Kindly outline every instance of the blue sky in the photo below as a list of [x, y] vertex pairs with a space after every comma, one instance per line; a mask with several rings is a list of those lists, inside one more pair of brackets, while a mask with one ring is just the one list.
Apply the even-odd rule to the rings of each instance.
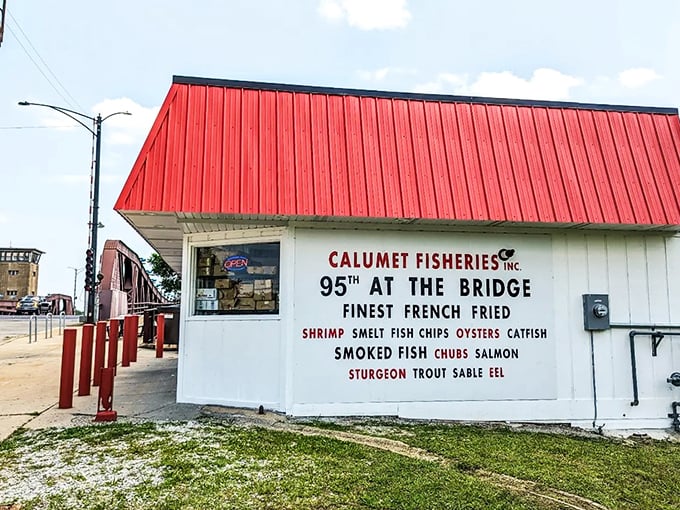
[[[42, 108], [17, 106], [17, 101], [26, 100], [71, 108], [91, 116], [127, 110], [134, 115], [113, 117], [104, 123], [101, 166], [100, 220], [105, 226], [99, 231], [100, 249], [105, 239], [120, 239], [143, 258], [153, 253], [151, 247], [111, 209], [175, 75], [356, 88], [675, 107], [680, 106], [680, 2], [673, 0], [468, 1], [440, 0], [206, 0], [199, 2], [160, 0], [101, 2], [74, 0], [66, 2], [8, 0], [5, 35], [0, 51], [0, 246], [31, 247], [46, 251], [41, 262], [39, 293], [73, 293], [74, 269], [83, 267], [88, 233], [92, 136], [65, 117]], [[82, 306], [82, 272], [77, 281], [78, 304]]]

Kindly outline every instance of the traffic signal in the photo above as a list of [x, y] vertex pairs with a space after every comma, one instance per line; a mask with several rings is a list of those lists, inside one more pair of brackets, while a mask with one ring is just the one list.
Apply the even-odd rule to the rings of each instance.
[[87, 249], [86, 252], [85, 277], [85, 290], [88, 292], [92, 291], [94, 287], [94, 253], [92, 249]]

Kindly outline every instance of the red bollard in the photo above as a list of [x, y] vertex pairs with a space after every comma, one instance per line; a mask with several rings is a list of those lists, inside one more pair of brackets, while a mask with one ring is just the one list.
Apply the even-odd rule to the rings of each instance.
[[129, 348], [130, 341], [131, 325], [132, 327], [131, 318], [133, 316], [125, 316], [123, 324], [123, 333], [122, 356], [122, 367], [126, 367], [130, 366], [130, 346]]
[[80, 357], [79, 386], [78, 384], [78, 396], [90, 395], [90, 389], [92, 362], [93, 336], [94, 332], [94, 326], [91, 324], [84, 324], [82, 330], [82, 341]]
[[165, 319], [164, 313], [157, 314], [157, 326], [156, 349], [156, 358], [163, 358], [164, 339]]
[[76, 342], [76, 329], [69, 328], [64, 330], [63, 339], [61, 367], [59, 399], [59, 409], [65, 409], [73, 407], [73, 394]]
[[116, 375], [117, 356], [117, 351], [119, 336], [119, 319], [111, 319], [110, 322], [108, 359], [107, 366], [108, 368], [112, 368], [114, 372], [114, 375]]
[[98, 321], [96, 328], [95, 350], [94, 361], [94, 367], [93, 386], [99, 386], [101, 377], [100, 371], [104, 367], [105, 361], [106, 321]]
[[98, 404], [98, 408], [97, 413], [94, 419], [95, 422], [108, 422], [117, 420], [117, 412], [113, 408], [113, 397], [114, 371], [110, 368], [101, 368], [101, 383], [99, 387]]
[[130, 362], [137, 362], [138, 340], [139, 315], [132, 315], [131, 320], [133, 325], [131, 327], [132, 331], [130, 334], [130, 341], [129, 345], [130, 351]]

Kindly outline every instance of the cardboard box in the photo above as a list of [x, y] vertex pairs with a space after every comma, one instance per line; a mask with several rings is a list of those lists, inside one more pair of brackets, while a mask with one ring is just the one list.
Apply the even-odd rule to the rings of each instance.
[[196, 290], [196, 301], [205, 300], [213, 300], [217, 299], [217, 288], [204, 288]]
[[252, 283], [254, 283], [254, 289], [255, 291], [262, 290], [271, 290], [272, 288], [272, 280], [270, 279], [264, 279], [262, 280], [256, 280]]
[[272, 275], [277, 274], [277, 266], [249, 266], [246, 271], [250, 274], [259, 274]]
[[236, 304], [238, 309], [250, 309], [254, 310], [255, 308], [255, 300], [252, 298], [246, 298], [238, 297], [236, 300]]
[[264, 301], [256, 301], [256, 310], [265, 311], [271, 311], [276, 310], [276, 301], [274, 300], [268, 300]]
[[257, 290], [257, 288], [254, 292], [254, 296], [253, 296], [256, 301], [261, 301], [272, 300], [273, 298], [273, 293], [271, 288], [270, 288], [266, 290]]
[[219, 309], [222, 310], [233, 310], [236, 306], [236, 300], [234, 299], [221, 299], [217, 302], [219, 303]]
[[230, 289], [218, 289], [218, 299], [221, 300], [231, 299], [232, 301], [236, 296], [236, 291], [235, 287]]
[[203, 300], [201, 301], [196, 301], [196, 310], [204, 311], [208, 311], [217, 310], [218, 308], [218, 301], [216, 300]]
[[236, 283], [232, 280], [228, 278], [217, 278], [214, 284], [216, 288], [221, 289], [229, 289], [234, 287]]
[[254, 289], [254, 282], [240, 282], [238, 285], [238, 290], [237, 295], [238, 297], [251, 298], [253, 297]]

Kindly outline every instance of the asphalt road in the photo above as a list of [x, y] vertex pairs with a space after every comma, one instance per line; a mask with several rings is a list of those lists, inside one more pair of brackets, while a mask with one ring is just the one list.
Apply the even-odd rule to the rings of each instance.
[[[38, 329], [38, 339], [45, 338], [45, 333], [55, 335], [59, 334], [60, 316], [52, 316], [51, 325], [48, 316], [43, 315], [37, 316], [11, 316], [0, 315], [0, 344], [10, 338], [14, 338], [18, 336], [29, 336], [29, 326], [34, 336], [36, 325]], [[62, 327], [77, 324], [81, 322], [81, 316], [63, 316]]]

